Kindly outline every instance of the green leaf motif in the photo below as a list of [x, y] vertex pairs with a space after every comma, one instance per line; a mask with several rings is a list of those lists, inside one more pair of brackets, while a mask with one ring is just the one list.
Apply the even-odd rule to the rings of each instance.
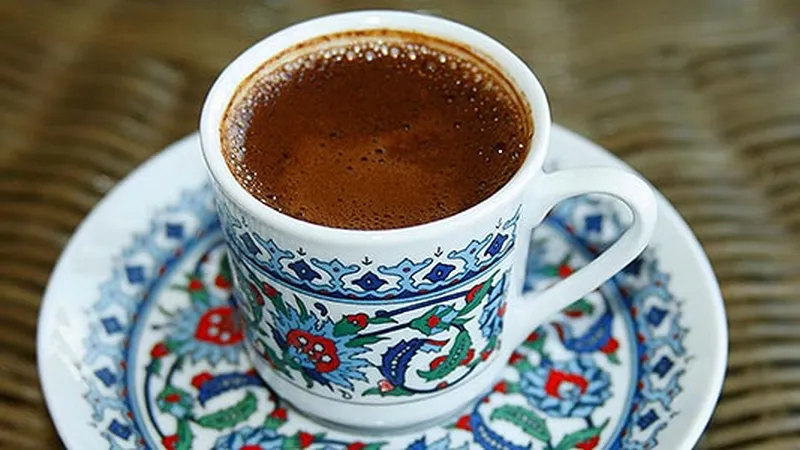
[[194, 303], [200, 303], [207, 306], [209, 305], [208, 299], [209, 295], [207, 290], [204, 286], [203, 288], [195, 290], [189, 290], [190, 300]]
[[[449, 329], [451, 324], [442, 321], [438, 322], [434, 326], [430, 326], [431, 321], [434, 316], [441, 318], [452, 314], [455, 309], [449, 305], [445, 306], [437, 305], [428, 310], [425, 314], [412, 320], [410, 323], [410, 328], [417, 330], [428, 336], [441, 332]], [[435, 333], [433, 329], [437, 329]]]
[[174, 450], [191, 450], [194, 437], [188, 420], [182, 420], [178, 422], [177, 431], [178, 440]]
[[460, 317], [453, 320], [451, 321], [452, 325], [466, 325], [471, 319], [472, 321], [472, 317]]
[[374, 442], [369, 444], [367, 444], [364, 448], [363, 446], [361, 450], [380, 450], [388, 443], [386, 442]]
[[221, 259], [219, 264], [218, 271], [219, 275], [223, 277], [227, 282], [232, 282], [231, 271], [227, 251]]
[[569, 434], [564, 437], [555, 448], [555, 450], [569, 450], [574, 448], [579, 444], [589, 440], [599, 435], [607, 425], [609, 423], [609, 419], [605, 419], [607, 420], [601, 425], [597, 427], [590, 427]]
[[349, 321], [345, 318], [338, 320], [334, 326], [333, 334], [337, 337], [356, 334], [361, 328], [356, 324]]
[[372, 317], [369, 319], [369, 323], [372, 324], [382, 324], [394, 323], [398, 322], [394, 319], [390, 317], [382, 316], [375, 316], [377, 317]]
[[284, 301], [283, 301], [281, 292], [277, 292], [273, 297], [267, 297], [272, 303], [277, 310], [278, 310], [281, 315], [285, 315], [289, 313], [288, 312]]
[[295, 301], [299, 309], [300, 317], [301, 320], [307, 320], [309, 316], [308, 311], [303, 301], [301, 300], [296, 296], [295, 297]]
[[171, 404], [177, 404], [189, 410], [192, 408], [194, 401], [192, 396], [188, 392], [171, 385], [167, 385], [160, 393], [157, 398], [159, 409], [164, 412], [169, 412]]
[[[298, 432], [292, 436], [285, 438], [281, 446], [282, 450], [296, 450], [306, 448], [309, 443], [316, 442], [325, 438], [325, 433], [320, 433], [313, 435], [309, 435], [302, 432]], [[309, 439], [310, 436], [310, 442], [304, 442], [305, 439]]]
[[547, 334], [544, 334], [537, 331], [532, 334], [523, 342], [523, 346], [528, 349], [541, 353], [544, 348], [545, 344], [547, 340]]
[[287, 421], [282, 419], [268, 415], [263, 424], [264, 428], [271, 430], [276, 430], [282, 426]]
[[617, 365], [621, 364], [620, 360], [616, 353], [610, 353], [612, 354], [608, 354], [607, 357], [609, 361], [610, 362], [615, 365]]
[[236, 404], [228, 408], [197, 418], [196, 421], [201, 427], [220, 430], [234, 426], [247, 420], [257, 409], [257, 400], [254, 394], [248, 391], [244, 398]]
[[366, 390], [362, 393], [363, 396], [376, 395], [382, 395], [380, 389], [376, 387], [373, 387]]
[[[468, 314], [477, 308], [483, 301], [486, 296], [490, 290], [492, 286], [493, 281], [497, 273], [495, 273], [487, 280], [483, 284], [479, 285], [480, 287], [474, 294], [471, 301], [468, 301], [463, 308], [459, 311], [458, 315], [461, 316]], [[472, 289], [467, 295], [467, 298], [472, 293]]]
[[515, 405], [504, 405], [494, 410], [490, 416], [490, 420], [500, 420], [508, 422], [518, 427], [529, 436], [540, 441], [547, 442], [551, 439], [551, 434], [547, 426], [546, 421], [527, 408]]
[[440, 379], [453, 372], [465, 358], [472, 344], [472, 340], [468, 332], [462, 330], [456, 337], [453, 345], [446, 359], [433, 369], [425, 371], [421, 370], [417, 370], [417, 374], [426, 381], [430, 381]]
[[147, 372], [157, 376], [160, 376], [161, 369], [162, 365], [161, 358], [157, 358], [152, 360], [150, 364], [146, 367]]
[[349, 341], [346, 345], [346, 347], [356, 348], [361, 347], [368, 345], [374, 344], [382, 340], [387, 339], [382, 337], [376, 336], [359, 336]]
[[594, 306], [588, 301], [584, 298], [581, 298], [566, 308], [563, 312], [572, 313], [581, 313], [587, 315], [591, 315], [594, 311]]

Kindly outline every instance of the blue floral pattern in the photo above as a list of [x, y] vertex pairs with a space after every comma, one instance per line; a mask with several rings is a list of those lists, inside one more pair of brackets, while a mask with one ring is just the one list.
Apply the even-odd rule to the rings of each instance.
[[532, 406], [552, 417], [577, 417], [584, 418], [588, 417], [611, 396], [610, 388], [611, 384], [609, 375], [595, 364], [593, 359], [588, 356], [580, 356], [569, 361], [546, 362], [521, 375], [520, 380], [521, 393]]
[[495, 231], [477, 240], [470, 241], [465, 247], [446, 251], [440, 248], [431, 249], [431, 255], [416, 262], [406, 258], [394, 264], [375, 265], [367, 254], [362, 260], [343, 262], [336, 258], [329, 260], [309, 255], [302, 249], [292, 250], [282, 247], [272, 239], [266, 239], [248, 228], [244, 219], [236, 212], [236, 206], [222, 200], [217, 204], [223, 229], [236, 263], [245, 265], [252, 271], [272, 282], [286, 285], [298, 292], [324, 299], [345, 302], [381, 302], [409, 299], [445, 288], [456, 288], [468, 284], [478, 276], [495, 267], [508, 255], [515, 245], [517, 225], [520, 215], [520, 208], [510, 217], [500, 221]]
[[262, 427], [256, 428], [246, 426], [218, 438], [214, 444], [213, 450], [252, 450], [256, 449], [265, 450], [284, 450], [284, 437], [278, 434], [276, 431]]
[[205, 360], [215, 367], [221, 360], [234, 364], [238, 363], [241, 356], [239, 345], [242, 339], [241, 331], [234, 318], [234, 309], [228, 300], [213, 295], [208, 297], [208, 303], [203, 304], [193, 303], [189, 307], [175, 312], [176, 320], [168, 322], [164, 325], [167, 332], [166, 342], [170, 352], [180, 356], [187, 356], [194, 362]]
[[[489, 395], [451, 425], [391, 439], [372, 439], [335, 432], [301, 419], [261, 382], [244, 356], [242, 326], [232, 318], [231, 285], [209, 187], [182, 195], [180, 203], [156, 214], [151, 228], [136, 238], [113, 269], [88, 316], [89, 326], [82, 360], [93, 424], [110, 448], [224, 449], [289, 448], [320, 450], [460, 450], [468, 448], [534, 449], [654, 448], [676, 411], [673, 400], [682, 394], [681, 377], [691, 366], [684, 340], [680, 306], [669, 290], [670, 276], [663, 272], [654, 253], [648, 252], [595, 293], [561, 313], [552, 324], [540, 327], [512, 357], [504, 377]], [[487, 286], [481, 283], [463, 288], [463, 297], [449, 309], [436, 304], [414, 317], [426, 321], [416, 329], [420, 336], [396, 343], [375, 394], [399, 392], [412, 373], [394, 371], [394, 358], [411, 351], [432, 358], [427, 377], [444, 367], [453, 367], [458, 377], [490, 351], [464, 339], [460, 327], [458, 312], [468, 310], [470, 296], [485, 291], [484, 309], [497, 309], [497, 316], [477, 314], [481, 338], [494, 335], [500, 324], [485, 318], [500, 316], [506, 274], [498, 273]], [[598, 253], [625, 227], [611, 207], [585, 197], [564, 202], [544, 224], [545, 238], [534, 238], [526, 286], [532, 290], [570, 273]], [[276, 321], [275, 333], [282, 336], [297, 330], [327, 338], [337, 347], [375, 321], [385, 321], [387, 317], [354, 315], [335, 319], [285, 300], [285, 318]], [[322, 282], [326, 273], [345, 273], [358, 279], [370, 271], [377, 276], [394, 273], [397, 280], [379, 288], [413, 289], [428, 273], [447, 275], [434, 255], [421, 261], [403, 260], [394, 267], [361, 271], [362, 265], [306, 259], [307, 267], [295, 265], [300, 276]], [[284, 267], [297, 260], [293, 253], [249, 236], [241, 241], [256, 250], [265, 267]], [[494, 236], [475, 241], [462, 251], [448, 252], [448, 259], [461, 262], [453, 272], [482, 267], [467, 254], [490, 255], [498, 245]], [[298, 348], [284, 353], [301, 368], [312, 368], [322, 355], [310, 356]], [[272, 301], [278, 291], [269, 285], [254, 285], [253, 303]], [[360, 365], [340, 378], [324, 380], [333, 386], [359, 379], [352, 373], [372, 369]], [[611, 395], [631, 398], [628, 403], [610, 402]], [[460, 341], [463, 352], [445, 351]], [[329, 279], [330, 287], [345, 281]]]
[[274, 313], [272, 330], [273, 336], [280, 347], [288, 364], [297, 369], [305, 376], [326, 386], [336, 385], [346, 389], [354, 389], [352, 381], [366, 381], [367, 377], [363, 371], [370, 364], [361, 356], [369, 351], [363, 346], [351, 345], [356, 337], [351, 334], [335, 335], [335, 325], [329, 318], [321, 319], [311, 312], [301, 313], [293, 307], [287, 305], [282, 314]]
[[489, 293], [487, 303], [481, 314], [479, 322], [482, 335], [487, 339], [497, 338], [502, 330], [503, 321], [505, 313], [506, 285], [506, 277], [503, 277], [497, 284], [492, 287]]

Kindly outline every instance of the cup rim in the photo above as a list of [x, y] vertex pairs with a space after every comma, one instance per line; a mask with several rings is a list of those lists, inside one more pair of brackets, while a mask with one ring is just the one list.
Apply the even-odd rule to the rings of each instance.
[[[546, 93], [533, 71], [514, 53], [492, 37], [466, 25], [444, 18], [418, 13], [387, 10], [364, 10], [332, 14], [297, 23], [265, 37], [245, 50], [226, 66], [210, 88], [201, 111], [199, 130], [202, 156], [206, 169], [217, 186], [230, 201], [273, 229], [322, 241], [343, 240], [362, 244], [366, 238], [373, 242], [393, 242], [413, 240], [448, 233], [489, 215], [501, 204], [517, 196], [541, 168], [546, 154], [552, 120]], [[534, 130], [525, 160], [510, 180], [488, 198], [453, 215], [429, 222], [402, 228], [375, 230], [366, 230], [335, 228], [304, 221], [279, 212], [262, 203], [240, 185], [231, 172], [222, 153], [220, 125], [226, 111], [240, 84], [272, 57], [297, 44], [322, 36], [350, 31], [361, 31], [371, 29], [384, 29], [415, 32], [464, 45], [484, 57], [501, 71], [527, 102], [533, 117]]]

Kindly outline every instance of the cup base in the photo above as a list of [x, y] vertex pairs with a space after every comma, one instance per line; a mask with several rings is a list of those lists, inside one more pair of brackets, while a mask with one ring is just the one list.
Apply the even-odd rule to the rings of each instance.
[[466, 412], [471, 405], [489, 391], [500, 378], [505, 365], [503, 355], [496, 354], [494, 360], [487, 361], [487, 368], [461, 384], [456, 388], [430, 398], [390, 404], [366, 404], [322, 397], [290, 382], [275, 373], [271, 369], [254, 350], [248, 341], [244, 343], [247, 353], [260, 376], [278, 395], [298, 412], [311, 420], [336, 430], [363, 435], [382, 436], [402, 434], [427, 429], [448, 421]]
[[[311, 414], [304, 412], [292, 405], [294, 410], [308, 419], [317, 423], [326, 428], [344, 433], [375, 437], [387, 437], [397, 435], [418, 433], [434, 427], [445, 425], [468, 411], [468, 408], [478, 399], [473, 399], [457, 408], [438, 417], [427, 418], [423, 421], [392, 428], [368, 428], [361, 426], [356, 426], [346, 423], [341, 423]], [[362, 415], [367, 415], [370, 413], [366, 412]]]

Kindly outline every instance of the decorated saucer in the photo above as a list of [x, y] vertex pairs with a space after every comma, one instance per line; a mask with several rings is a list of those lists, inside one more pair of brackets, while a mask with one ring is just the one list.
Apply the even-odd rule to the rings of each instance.
[[[502, 381], [452, 421], [413, 434], [379, 437], [341, 432], [311, 421], [285, 403], [257, 376], [246, 356], [231, 301], [231, 279], [208, 179], [200, 160], [198, 135], [192, 135], [167, 148], [128, 177], [99, 204], [75, 233], [51, 276], [40, 315], [37, 347], [39, 371], [49, 410], [65, 446], [74, 450], [163, 448], [175, 450], [204, 449], [234, 450], [301, 449], [331, 450], [576, 449], [689, 449], [695, 444], [713, 412], [722, 384], [727, 356], [727, 330], [722, 298], [712, 270], [697, 240], [672, 206], [659, 195], [660, 215], [653, 242], [644, 254], [601, 288], [552, 318], [551, 322], [534, 331], [510, 359]], [[619, 204], [605, 197], [583, 196], [561, 203], [535, 232], [530, 245], [526, 284], [529, 289], [565, 277], [604, 250], [626, 228], [629, 217]], [[553, 128], [550, 168], [592, 165], [624, 166], [621, 162], [597, 146], [560, 127]]]

